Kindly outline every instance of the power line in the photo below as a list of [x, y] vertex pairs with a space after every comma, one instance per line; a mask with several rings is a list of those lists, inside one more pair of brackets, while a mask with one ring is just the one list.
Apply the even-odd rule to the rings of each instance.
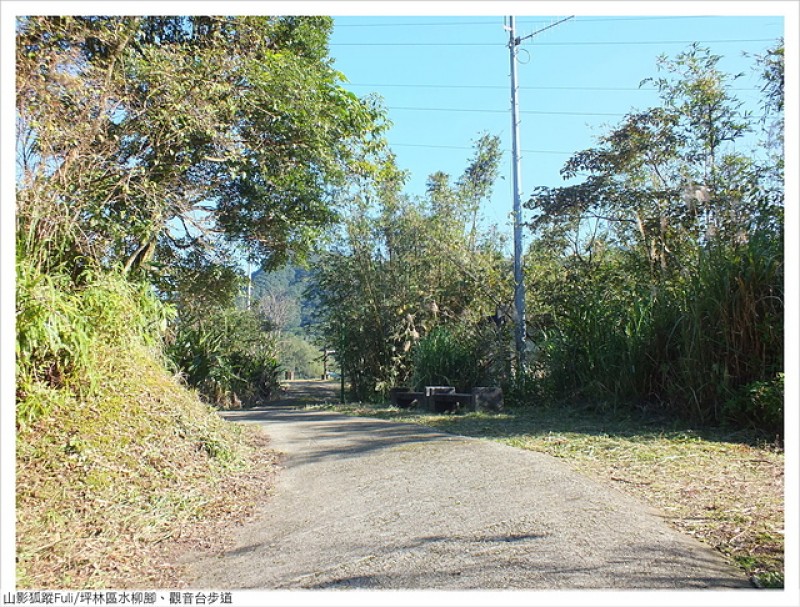
[[575, 15], [563, 18], [556, 22], [551, 23], [536, 30], [535, 31], [524, 36], [517, 37], [512, 41], [514, 46], [518, 45], [522, 42], [526, 40], [531, 39], [535, 36], [545, 31], [553, 28], [567, 21], [574, 19]]
[[[437, 145], [435, 144], [419, 144], [397, 143], [389, 143], [390, 147], [407, 147], [457, 150], [474, 151], [474, 148], [465, 146]], [[543, 154], [566, 155], [570, 155], [575, 152], [570, 152], [547, 150], [520, 150], [524, 153]], [[502, 150], [508, 153], [509, 150]]]
[[344, 46], [355, 47], [365, 46], [376, 47], [396, 47], [400, 46], [415, 47], [449, 47], [453, 46], [462, 47], [502, 47], [505, 45], [498, 43], [478, 43], [472, 42], [464, 43], [456, 42], [452, 43], [430, 42], [377, 42], [373, 43], [363, 42], [357, 42], [351, 43], [347, 42], [345, 43], [330, 43], [329, 46], [334, 47], [340, 47]]
[[[397, 106], [391, 106], [386, 109], [396, 111], [424, 111], [447, 112], [493, 113], [499, 113], [506, 114], [507, 110], [484, 109], [462, 108], [431, 108], [419, 107]], [[589, 112], [542, 111], [527, 110], [519, 112], [524, 114], [539, 115], [587, 116], [616, 117], [623, 117], [627, 114], [613, 113]]]
[[[577, 41], [555, 42], [544, 42], [536, 43], [538, 47], [553, 46], [619, 46], [685, 44], [716, 44], [739, 43], [755, 43], [774, 42], [773, 37], [763, 39], [728, 39], [706, 40], [657, 40], [635, 41]], [[330, 43], [329, 47], [361, 47], [365, 46], [374, 47], [497, 47], [506, 47], [506, 44], [498, 43], [469, 43], [415, 42], [376, 42], [372, 43], [366, 42], [345, 42], [343, 43]]]
[[[369, 87], [376, 88], [432, 88], [455, 89], [498, 89], [506, 90], [507, 86], [495, 85], [470, 85], [407, 83], [390, 83], [382, 84], [354, 83], [346, 82], [347, 86]], [[519, 86], [519, 90], [555, 90], [578, 91], [632, 91], [657, 92], [657, 89], [641, 87], [589, 87], [567, 86]], [[732, 87], [728, 90], [743, 91], [758, 91], [762, 89], [756, 87]]]
[[[439, 26], [450, 26], [497, 25], [499, 20], [485, 21], [464, 21], [442, 22], [407, 22], [359, 23], [336, 23], [335, 28], [356, 27], [416, 27]], [[576, 17], [576, 23], [611, 22], [630, 21], [682, 20], [693, 19], [707, 19], [720, 18], [722, 17], [711, 15], [677, 15], [675, 16], [648, 16], [626, 17]], [[536, 22], [533, 21], [524, 21], [520, 20], [518, 24], [523, 24], [528, 25]]]
[[670, 44], [706, 44], [739, 43], [775, 42], [771, 37], [766, 39], [728, 39], [706, 40], [675, 40], [661, 41], [657, 40], [641, 41], [596, 41], [574, 42], [547, 42], [537, 43], [537, 46], [589, 46], [612, 45], [647, 45]]
[[492, 25], [497, 26], [499, 21], [496, 20], [492, 21], [475, 21], [471, 22], [467, 21], [457, 22], [418, 22], [394, 23], [390, 22], [384, 23], [353, 23], [349, 24], [339, 23], [334, 24], [336, 28], [345, 27], [408, 27], [443, 26], [461, 26], [484, 25]]

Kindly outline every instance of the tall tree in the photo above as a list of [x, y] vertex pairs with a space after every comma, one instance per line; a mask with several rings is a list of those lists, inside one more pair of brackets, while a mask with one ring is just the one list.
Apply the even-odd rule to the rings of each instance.
[[427, 195], [421, 200], [414, 200], [402, 194], [404, 176], [395, 168], [392, 157], [388, 158], [380, 180], [355, 191], [350, 201], [351, 209], [339, 239], [321, 259], [312, 276], [312, 289], [319, 302], [321, 332], [328, 345], [337, 350], [337, 356], [356, 398], [369, 399], [408, 379], [412, 372], [412, 350], [419, 340], [441, 323], [470, 323], [495, 312], [496, 303], [502, 301], [509, 288], [498, 272], [505, 264], [500, 248], [500, 239], [491, 231], [482, 238], [476, 236], [472, 223], [479, 202], [490, 193], [499, 160], [497, 137], [483, 136], [476, 143], [476, 152], [461, 177], [453, 184], [448, 175], [438, 172], [430, 175]]
[[[694, 44], [674, 59], [661, 58], [658, 65], [663, 75], [653, 80], [661, 96], [660, 106], [631, 113], [600, 138], [596, 147], [576, 153], [561, 171], [566, 178], [589, 175], [573, 186], [538, 188], [525, 206], [537, 213], [532, 225], [536, 237], [529, 258], [535, 293], [529, 315], [537, 326], [543, 369], [538, 369], [559, 394], [664, 402], [687, 415], [716, 422], [737, 409], [772, 429], [780, 419], [782, 402], [754, 405], [753, 393], [781, 393], [783, 298], [783, 199], [782, 166], [774, 151], [755, 137], [746, 138], [758, 125], [734, 95], [730, 84], [737, 79], [718, 70], [719, 57]], [[765, 106], [779, 122], [782, 93], [781, 45], [760, 60], [766, 80]]]
[[314, 236], [334, 219], [333, 190], [352, 171], [369, 171], [368, 151], [379, 146], [383, 115], [375, 101], [359, 99], [341, 86], [344, 77], [333, 68], [326, 47], [333, 20], [326, 17], [26, 17], [17, 26], [18, 210], [21, 246], [45, 260], [91, 259], [105, 265], [119, 265], [130, 271], [153, 262], [180, 264], [184, 251], [244, 246], [254, 258], [276, 264], [308, 249]]
[[589, 177], [579, 185], [557, 188], [538, 188], [525, 206], [538, 212], [533, 225], [541, 227], [563, 225], [568, 218], [576, 226], [581, 219], [601, 219], [623, 243], [634, 243], [645, 253], [654, 272], [673, 270], [684, 261], [681, 252], [711, 238], [746, 238], [754, 219], [771, 211], [762, 207], [760, 174], [752, 158], [736, 151], [730, 144], [739, 140], [750, 130], [750, 116], [742, 111], [742, 104], [731, 94], [730, 85], [734, 79], [716, 69], [720, 57], [694, 44], [690, 49], [673, 60], [661, 57], [658, 68], [667, 72], [667, 76], [645, 80], [655, 82], [663, 103], [658, 107], [627, 115], [621, 124], [599, 138], [599, 146], [574, 154], [561, 172], [566, 177], [574, 177], [580, 172], [589, 172]]

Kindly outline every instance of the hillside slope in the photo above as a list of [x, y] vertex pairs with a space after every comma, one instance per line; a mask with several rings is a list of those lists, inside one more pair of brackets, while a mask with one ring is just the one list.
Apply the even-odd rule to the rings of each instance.
[[105, 371], [108, 379], [97, 394], [87, 399], [69, 397], [17, 437], [17, 538], [19, 587], [172, 587], [179, 584], [180, 572], [163, 549], [174, 540], [195, 541], [204, 527], [224, 515], [228, 521], [244, 517], [268, 487], [265, 483], [276, 459], [265, 447], [265, 435], [223, 422], [215, 413], [164, 371], [151, 351], [137, 347], [126, 360], [108, 356]]

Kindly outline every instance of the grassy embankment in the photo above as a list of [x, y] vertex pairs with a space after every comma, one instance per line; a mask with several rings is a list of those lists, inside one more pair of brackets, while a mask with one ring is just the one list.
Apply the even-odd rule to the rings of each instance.
[[178, 559], [186, 550], [224, 546], [225, 530], [249, 514], [260, 497], [268, 491], [277, 456], [265, 447], [264, 433], [226, 423], [168, 372], [157, 338], [147, 338], [153, 318], [144, 312], [149, 295], [117, 277], [98, 276], [77, 288], [65, 277], [43, 275], [22, 265], [18, 278], [16, 497], [17, 579], [18, 588], [170, 588], [184, 585]]
[[784, 567], [784, 453], [781, 447], [743, 432], [733, 432], [720, 429], [691, 429], [679, 423], [644, 415], [622, 415], [612, 412], [598, 413], [589, 409], [550, 406], [510, 409], [500, 413], [434, 414], [361, 404], [325, 406], [348, 414], [369, 416], [425, 425], [456, 434], [493, 440], [562, 458], [578, 471], [610, 484], [659, 509], [673, 526], [712, 546], [745, 571], [758, 587], [782, 587]]
[[99, 393], [88, 399], [69, 397], [17, 437], [17, 519], [18, 587], [53, 588], [85, 588], [178, 587], [184, 584], [176, 560], [182, 550], [211, 547], [209, 541], [222, 541], [225, 531], [218, 524], [233, 525], [251, 512], [258, 498], [268, 490], [270, 471], [274, 470], [275, 456], [265, 448], [265, 436], [254, 430], [233, 426], [225, 422], [165, 372], [150, 353], [128, 351], [129, 359], [118, 359], [115, 352], [106, 352], [108, 381]]

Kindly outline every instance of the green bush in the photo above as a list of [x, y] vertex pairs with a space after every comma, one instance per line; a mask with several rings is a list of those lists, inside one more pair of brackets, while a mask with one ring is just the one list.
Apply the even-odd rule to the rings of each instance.
[[528, 389], [555, 398], [628, 406], [648, 402], [684, 419], [704, 423], [717, 423], [735, 420], [770, 432], [782, 429], [782, 387], [777, 378], [783, 369], [783, 268], [781, 239], [768, 234], [755, 233], [744, 243], [713, 242], [697, 248], [680, 271], [653, 278], [618, 257], [598, 258], [593, 265], [564, 263], [563, 276], [569, 280], [542, 290], [551, 298], [554, 312], [538, 336], [540, 374]]
[[23, 255], [17, 259], [16, 317], [17, 423], [23, 425], [31, 423], [57, 401], [57, 391], [64, 388], [76, 393], [90, 393], [97, 387], [100, 362], [96, 360], [97, 345], [123, 345], [133, 342], [159, 346], [168, 320], [173, 314], [172, 309], [159, 301], [148, 285], [127, 280], [122, 274], [83, 269], [76, 277], [54, 269], [47, 273], [42, 272]]
[[269, 331], [269, 325], [254, 312], [234, 309], [213, 309], [201, 318], [184, 318], [178, 323], [175, 336], [167, 349], [168, 356], [179, 370], [184, 373], [188, 384], [198, 389], [203, 396], [218, 406], [233, 406], [239, 403], [249, 407], [267, 400], [279, 383], [280, 365], [275, 354], [274, 340]]
[[784, 435], [784, 373], [778, 373], [774, 379], [763, 381], [756, 381], [744, 386], [737, 391], [736, 395], [726, 402], [723, 410], [728, 420], [741, 425], [752, 425], [761, 430], [780, 435]]
[[61, 386], [71, 378], [82, 374], [88, 367], [92, 326], [83, 313], [70, 276], [62, 274], [44, 274], [22, 259], [17, 264], [16, 303], [16, 358], [18, 382], [40, 381], [53, 386]]
[[[300, 336], [292, 334], [284, 334], [278, 341], [277, 347], [279, 360], [284, 368], [295, 372], [298, 378], [319, 379], [323, 372], [322, 353], [319, 348]], [[328, 364], [329, 371], [334, 365], [334, 358], [329, 356]]]
[[440, 326], [435, 328], [413, 348], [413, 371], [412, 382], [419, 391], [425, 386], [441, 385], [454, 387], [460, 392], [468, 392], [473, 387], [497, 382], [505, 361], [505, 355], [498, 356], [494, 336], [487, 331], [472, 328], [466, 325]]

